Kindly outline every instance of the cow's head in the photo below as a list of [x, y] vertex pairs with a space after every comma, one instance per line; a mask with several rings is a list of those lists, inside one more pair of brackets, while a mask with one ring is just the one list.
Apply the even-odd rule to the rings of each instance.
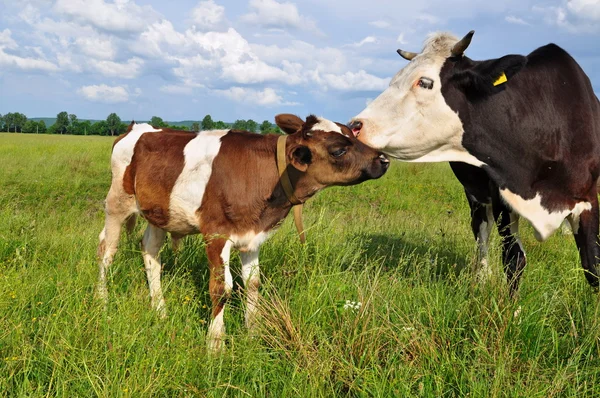
[[463, 55], [473, 36], [472, 30], [461, 41], [449, 33], [435, 33], [428, 38], [421, 53], [414, 53], [398, 50], [399, 54], [410, 62], [393, 77], [388, 88], [374, 100], [348, 124], [355, 135], [362, 141], [398, 159], [410, 161], [433, 161], [460, 160], [465, 151], [462, 143], [464, 117], [468, 117], [470, 104], [480, 101], [505, 89], [504, 76], [509, 80], [527, 63], [525, 56], [509, 55], [498, 59], [483, 61], [474, 61]]
[[387, 170], [389, 166], [389, 160], [380, 152], [375, 150], [356, 139], [349, 128], [341, 123], [337, 123], [311, 115], [304, 121], [295, 115], [287, 114], [280, 114], [275, 117], [276, 124], [288, 135], [286, 150], [288, 163], [302, 173], [301, 177], [304, 183], [318, 189], [333, 185], [354, 185], [369, 179], [375, 179], [381, 177]]

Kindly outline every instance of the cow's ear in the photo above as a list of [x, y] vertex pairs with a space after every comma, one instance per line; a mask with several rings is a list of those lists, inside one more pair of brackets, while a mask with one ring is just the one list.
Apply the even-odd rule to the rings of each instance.
[[508, 55], [501, 58], [474, 63], [471, 67], [457, 73], [453, 76], [453, 80], [463, 89], [468, 96], [483, 97], [481, 96], [492, 95], [504, 90], [511, 80], [527, 63], [527, 58], [520, 55]]
[[301, 130], [304, 123], [304, 121], [297, 116], [292, 114], [279, 114], [275, 116], [275, 121], [278, 127], [280, 127], [285, 133], [289, 134], [293, 134]]
[[289, 156], [289, 160], [293, 167], [297, 169], [302, 172], [306, 172], [307, 169], [312, 160], [312, 154], [310, 150], [307, 146], [303, 145], [298, 145], [292, 149]]

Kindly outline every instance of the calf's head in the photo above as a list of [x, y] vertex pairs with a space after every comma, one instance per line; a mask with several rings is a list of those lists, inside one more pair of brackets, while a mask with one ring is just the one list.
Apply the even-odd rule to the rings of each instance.
[[474, 61], [463, 55], [470, 42], [474, 32], [470, 31], [461, 41], [449, 33], [435, 33], [426, 40], [421, 54], [398, 50], [399, 54], [410, 62], [393, 77], [388, 88], [375, 99], [348, 124], [354, 135], [364, 142], [398, 159], [409, 161], [434, 161], [457, 160], [456, 156], [464, 151], [461, 144], [464, 131], [463, 123], [471, 104], [505, 90], [505, 82], [522, 69], [526, 62], [526, 56], [508, 55], [502, 58], [484, 61]]
[[382, 176], [387, 170], [389, 166], [389, 160], [380, 152], [366, 145], [355, 138], [348, 126], [311, 115], [304, 121], [295, 115], [287, 114], [280, 114], [275, 117], [276, 124], [288, 135], [286, 150], [287, 162], [300, 172], [300, 177], [306, 185], [311, 185], [315, 190], [334, 185], [354, 185], [369, 179], [376, 179]]

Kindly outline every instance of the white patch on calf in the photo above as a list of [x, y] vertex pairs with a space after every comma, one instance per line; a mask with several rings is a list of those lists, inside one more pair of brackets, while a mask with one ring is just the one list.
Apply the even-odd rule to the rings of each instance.
[[211, 322], [208, 329], [207, 337], [207, 341], [208, 349], [214, 352], [219, 350], [222, 346], [222, 340], [225, 333], [225, 326], [223, 317], [224, 313], [224, 307], [214, 318]]
[[541, 205], [541, 197], [539, 193], [532, 199], [527, 200], [507, 189], [501, 189], [500, 192], [502, 197], [509, 206], [532, 224], [535, 232], [535, 237], [540, 241], [546, 240], [555, 230], [559, 228], [564, 219], [568, 216], [577, 219], [577, 227], [579, 216], [583, 211], [592, 209], [591, 203], [587, 202], [579, 202], [571, 209], [550, 212]]
[[267, 232], [263, 231], [258, 233], [252, 232], [252, 231], [240, 236], [236, 235], [231, 235], [230, 239], [233, 243], [234, 247], [246, 251], [257, 251], [262, 244], [275, 232], [275, 228]]
[[232, 292], [233, 288], [233, 280], [229, 265], [230, 259], [230, 255], [232, 244], [231, 240], [227, 240], [221, 252], [221, 259], [224, 265], [224, 276], [225, 290], [225, 294], [228, 295]]
[[169, 212], [171, 221], [170, 224], [178, 224], [182, 222], [197, 229], [199, 226], [199, 222], [196, 212], [200, 207], [204, 195], [205, 189], [212, 172], [212, 165], [213, 161], [219, 152], [221, 144], [221, 138], [229, 132], [229, 130], [212, 130], [198, 133], [196, 137], [189, 142], [184, 149], [185, 164], [181, 173], [177, 179], [170, 197], [170, 205]]
[[341, 128], [335, 123], [329, 120], [319, 117], [316, 118], [320, 121], [318, 123], [312, 126], [311, 131], [316, 131], [318, 130], [326, 132], [336, 132], [340, 134], [343, 134]]
[[134, 124], [130, 132], [114, 146], [111, 158], [114, 173], [114, 167], [117, 166], [120, 170], [124, 171], [126, 167], [130, 164], [133, 156], [135, 145], [141, 136], [146, 133], [159, 132], [163, 130], [159, 129], [155, 129], [150, 125], [146, 123]]

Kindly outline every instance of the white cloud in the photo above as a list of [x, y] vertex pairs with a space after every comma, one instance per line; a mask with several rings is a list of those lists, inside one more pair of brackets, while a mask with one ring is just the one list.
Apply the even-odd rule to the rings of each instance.
[[525, 25], [530, 25], [528, 22], [521, 18], [510, 15], [505, 17], [505, 21], [512, 24]]
[[87, 37], [80, 37], [75, 40], [75, 44], [78, 46], [82, 53], [96, 59], [102, 59], [113, 60], [117, 52], [115, 45], [111, 39], [98, 36], [89, 36]]
[[396, 42], [402, 45], [404, 45], [408, 44], [408, 43], [405, 38], [405, 34], [401, 32], [397, 38]]
[[232, 87], [225, 90], [213, 90], [214, 92], [237, 102], [244, 103], [250, 105], [256, 105], [268, 107], [277, 106], [289, 106], [300, 105], [296, 102], [285, 102], [282, 96], [277, 93], [273, 88], [266, 88], [261, 91], [249, 88], [239, 87]]
[[310, 43], [298, 40], [293, 40], [284, 47], [273, 45], [252, 44], [251, 47], [255, 54], [263, 61], [273, 64], [282, 64], [287, 62], [294, 64], [300, 65], [300, 69], [317, 69], [322, 72], [339, 73], [347, 70], [352, 66], [347, 60], [346, 52], [338, 48], [328, 47], [318, 47]]
[[84, 25], [91, 25], [102, 30], [112, 32], [140, 32], [146, 27], [147, 23], [158, 18], [158, 14], [149, 6], [139, 7], [134, 1], [122, 0], [115, 0], [114, 3], [108, 3], [103, 0], [58, 0], [54, 6], [54, 12], [72, 19]]
[[158, 89], [162, 92], [170, 94], [183, 95], [188, 95], [192, 94], [192, 87], [187, 86], [175, 85], [165, 85]]
[[290, 75], [281, 69], [269, 65], [259, 60], [251, 60], [251, 61], [240, 63], [238, 62], [223, 66], [223, 70], [221, 77], [227, 80], [238, 83], [246, 84], [267, 82], [268, 81], [278, 81], [290, 83], [299, 82], [299, 80]]
[[305, 16], [301, 16], [295, 4], [287, 2], [280, 3], [274, 0], [250, 0], [249, 4], [253, 11], [241, 17], [242, 20], [249, 23], [269, 28], [292, 28], [311, 31], [318, 34], [323, 34], [318, 30], [315, 21]]
[[373, 26], [380, 29], [386, 29], [391, 28], [391, 23], [383, 20], [375, 20], [377, 21], [373, 21], [369, 22], [369, 25]]
[[567, 3], [567, 9], [575, 16], [584, 19], [595, 21], [600, 21], [600, 0], [568, 0]]
[[141, 58], [133, 57], [128, 60], [124, 63], [120, 63], [106, 60], [102, 61], [93, 61], [90, 66], [105, 76], [122, 78], [125, 79], [132, 79], [138, 77], [145, 62]]
[[125, 87], [121, 86], [109, 86], [105, 84], [99, 85], [82, 86], [78, 89], [78, 93], [85, 98], [91, 101], [107, 103], [116, 103], [128, 101], [129, 95]]
[[363, 46], [366, 44], [373, 44], [378, 42], [376, 38], [373, 36], [368, 36], [359, 42], [357, 42], [347, 45], [348, 46], [358, 48]]
[[58, 70], [58, 65], [44, 59], [42, 51], [39, 47], [34, 47], [28, 46], [26, 49], [38, 56], [40, 58], [24, 57], [18, 55], [7, 53], [3, 50], [17, 50], [19, 47], [15, 40], [12, 39], [12, 32], [8, 29], [4, 29], [0, 34], [0, 66], [7, 68], [11, 68], [29, 71], [38, 71], [53, 72]]
[[26, 22], [30, 24], [34, 23], [40, 19], [40, 13], [38, 9], [31, 4], [27, 4], [23, 9], [18, 15], [18, 16]]
[[221, 23], [222, 25], [225, 21], [224, 14], [225, 16], [225, 8], [217, 4], [212, 0], [200, 1], [197, 6], [193, 9], [191, 18], [193, 23], [197, 26], [204, 29], [211, 29], [218, 28]]
[[431, 14], [421, 14], [416, 17], [416, 20], [420, 21], [434, 25], [434, 24], [438, 24], [440, 22], [440, 18], [437, 17]]
[[594, 33], [600, 31], [600, 0], [568, 0], [561, 6], [552, 6], [548, 7], [540, 6], [533, 6], [533, 11], [542, 14], [548, 24], [557, 26], [566, 30], [572, 33]]
[[0, 34], [0, 49], [6, 49], [4, 48], [12, 49], [16, 49], [18, 46], [16, 42], [12, 39], [12, 34], [11, 30], [7, 29], [4, 29]]
[[382, 91], [388, 87], [390, 78], [383, 79], [370, 74], [360, 69], [358, 72], [348, 72], [339, 75], [331, 74], [324, 74], [322, 77], [318, 72], [313, 74], [313, 79], [317, 82], [326, 86], [326, 87], [341, 91]]

